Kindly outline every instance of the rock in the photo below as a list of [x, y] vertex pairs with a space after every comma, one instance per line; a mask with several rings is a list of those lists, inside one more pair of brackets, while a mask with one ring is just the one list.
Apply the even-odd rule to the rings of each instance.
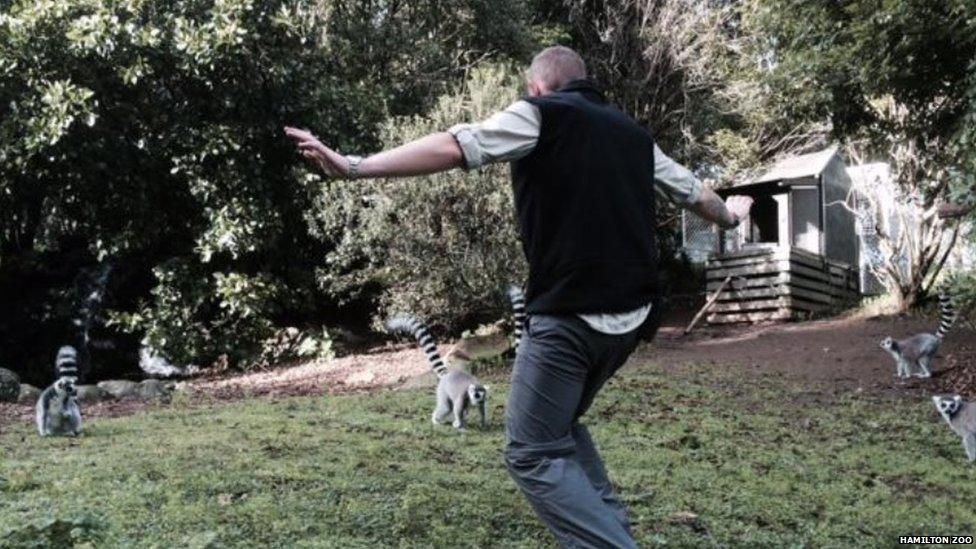
[[76, 385], [77, 397], [80, 402], [98, 402], [110, 399], [112, 398], [111, 394], [96, 385]]
[[693, 512], [687, 511], [679, 511], [674, 513], [673, 513], [666, 518], [668, 522], [679, 524], [692, 524], [697, 523], [699, 519], [699, 515]]
[[140, 392], [140, 384], [136, 382], [127, 380], [108, 380], [97, 383], [97, 387], [102, 389], [115, 398], [123, 398], [127, 397], [138, 396]]
[[27, 404], [35, 403], [40, 395], [41, 390], [38, 388], [28, 384], [21, 384], [18, 399], [18, 403]]
[[151, 375], [164, 377], [183, 376], [196, 374], [200, 370], [196, 365], [188, 365], [184, 367], [177, 366], [173, 364], [160, 354], [148, 347], [142, 347], [139, 352], [139, 366], [146, 374]]
[[369, 342], [368, 338], [364, 336], [342, 327], [333, 327], [328, 329], [328, 333], [337, 341], [348, 346], [356, 347], [365, 345]]
[[13, 372], [6, 369], [0, 368], [0, 402], [17, 402], [20, 392], [20, 381], [18, 376]]
[[172, 391], [175, 384], [171, 383], [167, 383], [157, 379], [146, 379], [140, 383], [138, 393], [139, 397], [148, 400], [159, 399], [167, 397]]

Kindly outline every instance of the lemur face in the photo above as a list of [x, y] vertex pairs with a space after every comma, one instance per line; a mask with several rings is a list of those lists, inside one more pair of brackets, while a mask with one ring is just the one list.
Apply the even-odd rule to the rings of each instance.
[[884, 339], [880, 344], [881, 348], [889, 351], [892, 350], [893, 346], [894, 346], [894, 342], [893, 338], [889, 336]]
[[478, 385], [470, 385], [468, 389], [468, 393], [470, 401], [477, 404], [483, 402], [487, 399], [487, 390], [485, 387]]
[[940, 395], [932, 397], [933, 402], [939, 411], [941, 415], [948, 419], [955, 415], [958, 412], [962, 402], [960, 395]]

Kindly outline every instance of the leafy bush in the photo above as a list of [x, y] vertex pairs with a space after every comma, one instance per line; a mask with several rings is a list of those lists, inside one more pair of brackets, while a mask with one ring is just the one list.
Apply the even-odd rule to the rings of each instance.
[[[376, 287], [381, 289], [378, 315], [382, 317], [394, 311], [409, 311], [453, 329], [471, 326], [478, 320], [507, 310], [505, 287], [512, 281], [521, 282], [525, 275], [524, 259], [517, 237], [507, 165], [501, 164], [466, 173], [460, 170], [405, 180], [382, 180], [327, 183], [317, 195], [310, 220], [313, 233], [334, 248], [317, 274], [324, 289], [339, 299], [348, 299]], [[392, 146], [447, 128], [458, 122], [482, 120], [516, 100], [520, 81], [514, 71], [498, 65], [472, 70], [464, 86], [438, 99], [434, 107], [424, 116], [394, 118], [383, 126], [382, 145]]]
[[239, 358], [275, 335], [275, 327], [318, 324], [332, 304], [317, 290], [313, 269], [321, 261], [322, 245], [310, 236], [303, 215], [312, 205], [299, 158], [281, 135], [282, 125], [304, 123], [344, 150], [377, 145], [375, 128], [390, 115], [419, 112], [472, 62], [488, 53], [521, 55], [526, 46], [521, 3], [511, 0], [424, 0], [406, 3], [351, 3], [328, 0], [179, 0], [168, 2], [133, 0], [6, 0], [0, 13], [0, 286], [5, 316], [0, 321], [0, 361], [22, 370], [44, 366], [51, 342], [31, 346], [16, 336], [68, 325], [69, 314], [48, 314], [53, 296], [39, 291], [34, 299], [18, 299], [43, 271], [56, 280], [71, 280], [72, 270], [107, 258], [120, 267], [110, 300], [118, 328], [126, 328], [175, 360], [205, 363], [231, 351]]
[[[206, 270], [185, 262], [174, 261], [153, 270], [158, 282], [151, 291], [152, 301], [136, 313], [116, 313], [111, 322], [120, 326], [125, 332], [144, 332], [143, 342], [150, 348], [161, 352], [178, 364], [188, 364], [201, 359], [212, 360], [224, 355], [235, 364], [258, 356], [263, 341], [271, 337], [274, 331], [272, 320], [276, 312], [274, 298], [282, 292], [281, 287], [266, 275], [251, 276], [240, 273], [214, 273], [208, 279]], [[209, 319], [207, 323], [199, 322], [201, 318]]]

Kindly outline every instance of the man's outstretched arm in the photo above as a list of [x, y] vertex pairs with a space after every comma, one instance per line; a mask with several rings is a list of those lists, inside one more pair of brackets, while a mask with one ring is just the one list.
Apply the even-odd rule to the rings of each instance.
[[671, 159], [655, 144], [654, 148], [655, 190], [675, 205], [688, 210], [708, 221], [716, 224], [725, 229], [736, 227], [740, 220], [747, 217], [753, 200], [745, 196], [731, 196], [725, 202], [713, 191], [702, 184], [690, 170]]
[[[452, 134], [440, 131], [389, 150], [378, 153], [362, 160], [359, 164], [356, 177], [397, 177], [421, 175], [444, 171], [463, 166], [462, 150]], [[286, 126], [285, 133], [296, 145], [305, 158], [319, 167], [329, 176], [344, 178], [350, 176], [350, 163], [347, 158], [321, 143], [314, 135], [308, 131]]]
[[725, 229], [730, 229], [736, 227], [740, 221], [748, 215], [753, 201], [752, 197], [737, 195], [731, 196], [724, 202], [715, 192], [707, 188], [702, 188], [701, 193], [696, 201], [687, 205], [687, 209], [706, 220], [714, 223]]

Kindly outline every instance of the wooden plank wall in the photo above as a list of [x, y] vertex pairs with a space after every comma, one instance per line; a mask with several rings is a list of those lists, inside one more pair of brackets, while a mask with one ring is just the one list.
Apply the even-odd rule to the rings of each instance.
[[732, 283], [719, 297], [706, 320], [710, 323], [727, 323], [806, 318], [812, 315], [833, 312], [848, 306], [859, 299], [857, 269], [803, 250], [791, 248], [749, 249], [712, 258], [706, 264], [707, 291], [715, 291], [727, 276], [734, 277]]

